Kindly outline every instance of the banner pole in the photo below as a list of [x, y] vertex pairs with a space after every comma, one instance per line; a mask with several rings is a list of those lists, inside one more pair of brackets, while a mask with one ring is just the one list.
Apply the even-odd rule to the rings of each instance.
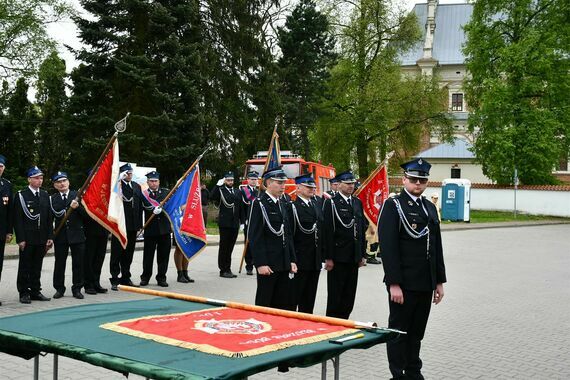
[[353, 194], [356, 198], [361, 191], [374, 177], [383, 167], [387, 165], [389, 159], [394, 155], [395, 151], [390, 151], [392, 152], [389, 152], [381, 163], [367, 178]]

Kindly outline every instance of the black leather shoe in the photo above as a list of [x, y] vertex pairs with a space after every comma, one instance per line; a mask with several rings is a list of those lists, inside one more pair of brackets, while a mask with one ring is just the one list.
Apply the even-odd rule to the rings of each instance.
[[189, 283], [194, 283], [195, 281], [188, 275], [188, 271], [187, 270], [183, 270], [182, 273], [183, 275]]
[[246, 274], [251, 276], [252, 274], [253, 276], [253, 270], [248, 270], [247, 269]]
[[118, 284], [112, 284], [111, 289], [111, 290], [116, 291], [118, 291]]
[[163, 287], [167, 287], [170, 285], [165, 281], [159, 281], [157, 282], [158, 286]]
[[31, 304], [31, 300], [29, 295], [27, 294], [23, 294], [25, 295], [21, 295], [19, 301], [20, 299], [20, 303], [27, 304]]
[[104, 288], [99, 285], [95, 287], [96, 292], [101, 294], [109, 292], [108, 291], [108, 289]]
[[184, 283], [189, 283], [188, 279], [182, 274], [184, 273], [179, 273], [177, 277], [177, 282]]
[[237, 276], [230, 272], [224, 272], [220, 274], [220, 277], [225, 278], [233, 278], [237, 277]]
[[96, 295], [97, 293], [97, 291], [93, 288], [85, 288], [85, 293], [91, 295]]
[[371, 264], [382, 264], [382, 262], [374, 257], [369, 257], [366, 259], [366, 263]]
[[84, 295], [79, 291], [75, 291], [77, 292], [73, 292], [73, 297], [77, 299], [84, 299]]
[[30, 296], [30, 299], [36, 301], [50, 301], [50, 298], [44, 296], [41, 292], [37, 292], [37, 293]]
[[64, 293], [59, 291], [56, 291], [56, 292], [53, 296], [54, 299], [58, 299], [63, 297]]
[[[126, 281], [121, 283], [123, 285], [134, 287], [138, 287], [138, 285], [135, 285], [130, 279]], [[146, 283], [148, 284], [148, 280]], [[141, 282], [143, 282], [142, 280]]]
[[149, 283], [149, 281], [147, 280], [141, 280], [139, 285], [142, 286], [147, 286]]

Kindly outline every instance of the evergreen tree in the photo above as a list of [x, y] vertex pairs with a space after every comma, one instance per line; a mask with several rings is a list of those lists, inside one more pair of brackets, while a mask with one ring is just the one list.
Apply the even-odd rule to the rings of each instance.
[[67, 170], [69, 151], [68, 147], [73, 145], [77, 140], [75, 134], [70, 133], [65, 123], [68, 99], [65, 90], [66, 67], [64, 62], [54, 50], [40, 66], [38, 73], [36, 103], [41, 120], [38, 124], [37, 137], [37, 144], [39, 164], [48, 177], [58, 170]]
[[309, 131], [314, 125], [319, 115], [321, 99], [325, 89], [325, 82], [329, 75], [329, 70], [334, 62], [335, 56], [333, 51], [334, 41], [326, 15], [317, 10], [315, 0], [301, 0], [287, 19], [284, 27], [279, 29], [278, 36], [282, 56], [279, 61], [282, 91], [284, 99], [284, 122], [291, 141], [291, 148], [300, 153], [308, 160], [312, 158], [311, 144], [309, 140]]
[[570, 87], [570, 3], [565, 0], [482, 0], [474, 3], [472, 19], [466, 26], [467, 40], [465, 51], [467, 57], [467, 67], [471, 76], [466, 85], [467, 99], [472, 109], [469, 119], [469, 125], [476, 133], [477, 137], [474, 146], [477, 159], [482, 165], [484, 174], [501, 184], [512, 184], [515, 168], [521, 181], [526, 184], [542, 184], [555, 182], [551, 172], [562, 156], [567, 159], [570, 145], [570, 104], [567, 91]]
[[82, 5], [93, 17], [76, 19], [82, 41], [87, 47], [77, 52], [77, 58], [85, 63], [71, 73], [74, 85], [70, 108], [74, 118], [75, 129], [81, 132], [86, 138], [74, 154], [81, 167], [77, 170], [86, 170], [94, 164], [106, 141], [113, 132], [113, 124], [130, 112], [126, 133], [120, 134], [121, 150], [121, 160], [133, 162], [145, 166], [155, 166], [162, 175], [163, 183], [174, 183], [193, 161], [206, 143], [202, 139], [203, 116], [200, 104], [204, 101], [199, 91], [202, 80], [200, 69], [202, 35], [198, 1], [157, 0], [153, 1], [139, 0], [122, 1], [104, 0], [97, 1], [83, 0]]

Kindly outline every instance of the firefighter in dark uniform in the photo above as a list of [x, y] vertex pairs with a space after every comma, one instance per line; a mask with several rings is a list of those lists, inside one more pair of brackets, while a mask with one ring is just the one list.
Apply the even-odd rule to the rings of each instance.
[[330, 190], [328, 190], [324, 192], [322, 198], [325, 199], [330, 199], [334, 197], [338, 192], [338, 188], [340, 182], [337, 177], [336, 177], [329, 179], [330, 186]]
[[224, 178], [219, 180], [211, 193], [211, 199], [219, 205], [218, 223], [220, 235], [220, 239], [218, 257], [218, 264], [221, 278], [234, 278], [238, 276], [231, 272], [231, 257], [239, 233], [240, 223], [241, 201], [239, 191], [233, 188], [234, 180], [233, 173], [229, 172], [224, 175]]
[[[240, 215], [241, 223], [244, 227], [244, 236], [246, 242], [247, 240], [248, 221], [250, 206], [252, 201], [257, 198], [259, 193], [257, 188], [259, 173], [255, 171], [251, 171], [247, 173], [247, 184], [240, 187], [241, 201], [241, 205], [242, 209]], [[253, 259], [249, 245], [247, 244], [245, 256], [246, 270], [246, 275], [253, 275]]]
[[166, 277], [171, 247], [171, 227], [170, 222], [160, 206], [160, 202], [164, 200], [169, 193], [168, 189], [160, 187], [160, 174], [154, 170], [146, 174], [148, 187], [147, 191], [149, 200], [145, 197], [143, 200], [145, 212], [145, 221], [154, 215], [149, 225], [145, 228], [144, 235], [143, 270], [141, 277], [140, 286], [147, 286], [152, 275], [154, 255], [156, 250], [157, 270], [156, 278], [158, 286], [167, 287]]
[[281, 167], [276, 167], [265, 172], [262, 177], [267, 190], [252, 202], [248, 226], [248, 236], [254, 263], [257, 271], [257, 288], [255, 300], [255, 305], [291, 310], [295, 310], [295, 299], [293, 279], [294, 275], [297, 271], [296, 260], [289, 217], [290, 213], [288, 209], [290, 205], [280, 199], [285, 187], [286, 176]]
[[50, 301], [41, 292], [41, 271], [45, 252], [53, 246], [53, 217], [50, 207], [50, 201], [48, 193], [40, 188], [43, 182], [43, 172], [35, 165], [28, 170], [27, 174], [29, 186], [16, 194], [14, 201], [14, 228], [19, 248], [19, 259], [17, 279], [17, 287], [21, 303], [28, 304], [33, 300], [42, 301]]
[[356, 180], [352, 172], [346, 171], [336, 176], [339, 181], [339, 192], [331, 199], [325, 200], [323, 207], [324, 218], [323, 233], [323, 252], [325, 260], [325, 268], [328, 272], [327, 277], [328, 294], [326, 316], [348, 319], [353, 309], [356, 295], [359, 268], [365, 264], [366, 243], [365, 236], [367, 225], [361, 202], [358, 198], [352, 196]]
[[93, 295], [101, 293], [107, 293], [107, 289], [102, 287], [100, 283], [100, 278], [108, 244], [109, 232], [97, 222], [89, 216], [84, 219], [84, 221], [86, 240], [86, 253], [84, 263], [84, 271], [85, 293]]
[[4, 257], [5, 245], [11, 241], [13, 236], [12, 206], [13, 198], [13, 194], [12, 185], [10, 181], [3, 177], [3, 173], [5, 169], [6, 158], [2, 155], [0, 155], [0, 280], [1, 278]]
[[407, 332], [396, 340], [387, 343], [387, 351], [390, 370], [394, 379], [423, 379], [421, 372], [422, 362], [419, 356], [421, 343], [425, 331], [432, 301], [436, 306], [444, 296], [443, 284], [446, 280], [439, 220], [436, 207], [421, 194], [426, 190], [431, 164], [419, 158], [401, 165], [404, 170], [403, 184], [404, 188], [400, 194], [389, 198], [385, 201], [379, 217], [378, 228], [379, 241], [385, 275], [384, 279], [389, 295], [389, 327]]
[[143, 196], [141, 190], [140, 185], [132, 180], [133, 170], [131, 165], [128, 163], [120, 166], [121, 180], [121, 188], [127, 234], [127, 247], [123, 249], [119, 240], [113, 236], [111, 244], [110, 274], [111, 289], [117, 291], [119, 284], [131, 286], [135, 286], [131, 280], [131, 274], [130, 269], [134, 253], [138, 231], [142, 228], [142, 200]]
[[83, 264], [85, 252], [85, 243], [86, 241], [83, 221], [85, 213], [75, 199], [77, 196], [77, 192], [69, 189], [70, 184], [68, 178], [67, 173], [59, 171], [52, 176], [52, 182], [57, 192], [51, 195], [50, 200], [51, 211], [53, 212], [56, 229], [64, 217], [68, 208], [75, 209], [69, 215], [62, 228], [54, 239], [55, 259], [53, 278], [53, 285], [56, 291], [53, 297], [55, 299], [62, 298], [66, 290], [65, 283], [65, 272], [67, 259], [69, 251], [71, 250], [72, 260], [72, 296], [78, 299], [84, 299], [81, 289], [84, 284], [84, 273]]
[[296, 197], [290, 208], [291, 212], [290, 217], [293, 227], [294, 246], [297, 260], [297, 273], [294, 278], [295, 286], [297, 312], [313, 313], [317, 291], [320, 272], [322, 268], [322, 247], [321, 234], [323, 218], [322, 206], [315, 196], [316, 184], [311, 174], [306, 174], [294, 178], [297, 186]]

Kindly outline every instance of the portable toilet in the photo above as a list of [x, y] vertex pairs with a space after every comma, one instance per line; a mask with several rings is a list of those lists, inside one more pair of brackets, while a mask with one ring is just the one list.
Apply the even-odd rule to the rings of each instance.
[[442, 183], [442, 195], [441, 212], [442, 220], [459, 221], [470, 222], [470, 196], [471, 184], [470, 180], [464, 179], [444, 179]]

